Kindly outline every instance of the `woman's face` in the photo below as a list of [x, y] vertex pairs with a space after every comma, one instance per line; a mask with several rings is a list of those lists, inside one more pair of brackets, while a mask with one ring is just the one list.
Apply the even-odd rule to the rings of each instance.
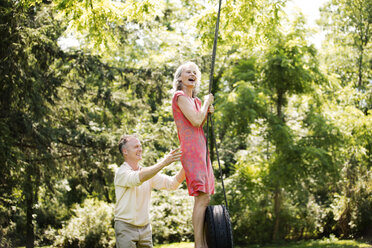
[[184, 66], [181, 74], [179, 78], [179, 80], [181, 80], [183, 85], [187, 87], [195, 87], [197, 82], [197, 69], [195, 65], [191, 64], [188, 64]]

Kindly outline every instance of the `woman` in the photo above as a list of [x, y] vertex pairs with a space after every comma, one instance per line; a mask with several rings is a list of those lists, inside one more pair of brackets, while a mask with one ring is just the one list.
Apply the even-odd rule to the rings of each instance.
[[187, 62], [178, 68], [174, 76], [174, 80], [173, 84], [175, 92], [172, 101], [172, 106], [173, 114], [177, 129], [182, 152], [181, 162], [186, 174], [186, 179], [189, 195], [194, 196], [194, 206], [192, 220], [194, 230], [195, 248], [207, 248], [207, 246], [203, 231], [204, 227], [205, 210], [209, 203], [211, 194], [214, 194], [214, 177], [210, 159], [206, 160], [206, 140], [202, 126], [205, 122], [208, 113], [213, 113], [214, 109], [212, 104], [214, 99], [212, 94], [205, 96], [205, 100], [203, 105], [201, 105], [201, 100], [196, 97], [197, 91], [200, 83], [201, 75], [199, 68], [194, 62]]

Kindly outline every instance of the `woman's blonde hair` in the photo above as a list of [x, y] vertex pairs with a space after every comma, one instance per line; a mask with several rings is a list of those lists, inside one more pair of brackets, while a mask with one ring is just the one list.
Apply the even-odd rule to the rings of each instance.
[[196, 97], [196, 96], [199, 91], [200, 84], [201, 80], [201, 73], [199, 67], [193, 62], [189, 61], [179, 66], [174, 74], [173, 87], [174, 92], [182, 89], [182, 83], [179, 79], [182, 73], [185, 66], [190, 65], [195, 66], [196, 70], [196, 84], [194, 88], [193, 87], [192, 97]]

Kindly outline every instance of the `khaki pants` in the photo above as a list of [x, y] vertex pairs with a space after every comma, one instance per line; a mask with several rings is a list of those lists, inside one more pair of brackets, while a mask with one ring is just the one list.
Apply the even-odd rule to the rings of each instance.
[[115, 225], [116, 247], [119, 248], [153, 248], [152, 241], [152, 233], [151, 226], [152, 225], [148, 224], [142, 227], [137, 226], [121, 221], [116, 220]]

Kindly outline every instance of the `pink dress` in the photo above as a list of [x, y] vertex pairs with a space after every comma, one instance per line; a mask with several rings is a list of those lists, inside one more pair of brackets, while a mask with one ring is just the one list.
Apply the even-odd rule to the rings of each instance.
[[[178, 97], [182, 95], [188, 97], [183, 91], [175, 91], [172, 101], [172, 107], [174, 119], [176, 124], [182, 153], [181, 162], [185, 171], [187, 187], [188, 187], [189, 195], [194, 196], [198, 196], [200, 191], [209, 194], [214, 194], [214, 176], [210, 160], [208, 155], [208, 167], [206, 164], [206, 140], [202, 126], [198, 127], [194, 127], [190, 122], [183, 114], [177, 103]], [[201, 107], [201, 100], [198, 98], [193, 98], [195, 111], [200, 111]]]

